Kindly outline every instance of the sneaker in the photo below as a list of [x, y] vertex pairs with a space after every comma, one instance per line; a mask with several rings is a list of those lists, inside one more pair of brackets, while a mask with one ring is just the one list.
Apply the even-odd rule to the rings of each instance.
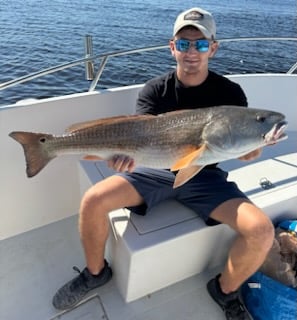
[[67, 283], [57, 291], [53, 298], [52, 302], [55, 308], [60, 310], [64, 310], [68, 309], [72, 307], [82, 300], [85, 295], [90, 291], [98, 287], [103, 285], [111, 279], [112, 275], [112, 271], [108, 264], [106, 260], [104, 262], [104, 267], [98, 275], [92, 275], [86, 267], [81, 273], [77, 267], [72, 268], [79, 273], [79, 275]]
[[217, 275], [214, 279], [210, 280], [207, 284], [207, 289], [210, 295], [217, 304], [221, 307], [225, 314], [227, 320], [251, 320], [253, 319], [249, 313], [241, 299], [238, 291], [228, 294], [224, 294], [221, 290], [219, 280], [220, 275]]

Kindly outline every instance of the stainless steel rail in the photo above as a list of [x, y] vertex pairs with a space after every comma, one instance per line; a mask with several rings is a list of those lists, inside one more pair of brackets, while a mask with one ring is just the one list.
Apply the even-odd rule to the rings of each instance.
[[[128, 50], [122, 50], [95, 55], [91, 55], [87, 53], [85, 57], [77, 60], [62, 64], [52, 67], [15, 79], [5, 82], [0, 84], [0, 91], [16, 85], [27, 82], [34, 79], [63, 70], [88, 62], [92, 63], [97, 60], [101, 60], [98, 70], [94, 78], [89, 87], [89, 91], [94, 91], [99, 81], [106, 64], [109, 58], [114, 57], [157, 50], [164, 49], [168, 48], [168, 45], [154, 45], [156, 46], [144, 47]], [[218, 39], [217, 41], [220, 43], [230, 42], [247, 41], [297, 41], [297, 37], [246, 37], [244, 38], [232, 38]], [[286, 72], [289, 74], [293, 73], [297, 68], [297, 62]]]

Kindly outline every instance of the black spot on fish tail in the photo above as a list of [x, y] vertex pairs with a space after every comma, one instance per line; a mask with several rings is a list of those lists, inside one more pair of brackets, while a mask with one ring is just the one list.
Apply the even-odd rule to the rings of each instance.
[[10, 138], [11, 137], [21, 144], [23, 148], [26, 161], [26, 172], [28, 177], [32, 177], [39, 173], [48, 163], [51, 159], [55, 158], [55, 155], [48, 152], [44, 145], [48, 140], [54, 136], [48, 134], [25, 132], [17, 131], [9, 133]]

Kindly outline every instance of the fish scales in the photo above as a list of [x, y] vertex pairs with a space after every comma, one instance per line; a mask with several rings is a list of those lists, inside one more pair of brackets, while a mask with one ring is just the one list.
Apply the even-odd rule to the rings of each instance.
[[[125, 148], [130, 149], [141, 149], [145, 145], [155, 146], [159, 148], [170, 145], [172, 148], [172, 141], [177, 145], [183, 145], [186, 141], [198, 144], [201, 142], [199, 130], [197, 123], [197, 117], [189, 112], [189, 114], [182, 116], [174, 115], [170, 118], [160, 116], [158, 117], [154, 116], [140, 119], [141, 121], [136, 122], [126, 121], [94, 127], [86, 129], [78, 130], [74, 133], [60, 137], [56, 137], [56, 147], [70, 148], [71, 149], [77, 147], [89, 149], [93, 146], [98, 149], [107, 147], [111, 149]], [[196, 129], [192, 138], [190, 133], [193, 132], [193, 128]], [[192, 141], [188, 141], [190, 136]]]

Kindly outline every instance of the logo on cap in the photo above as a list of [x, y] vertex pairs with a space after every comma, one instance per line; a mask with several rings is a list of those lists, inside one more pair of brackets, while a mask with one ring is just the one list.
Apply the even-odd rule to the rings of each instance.
[[184, 16], [184, 20], [199, 20], [203, 19], [203, 16], [205, 16], [201, 13], [197, 11], [192, 11], [188, 13]]

